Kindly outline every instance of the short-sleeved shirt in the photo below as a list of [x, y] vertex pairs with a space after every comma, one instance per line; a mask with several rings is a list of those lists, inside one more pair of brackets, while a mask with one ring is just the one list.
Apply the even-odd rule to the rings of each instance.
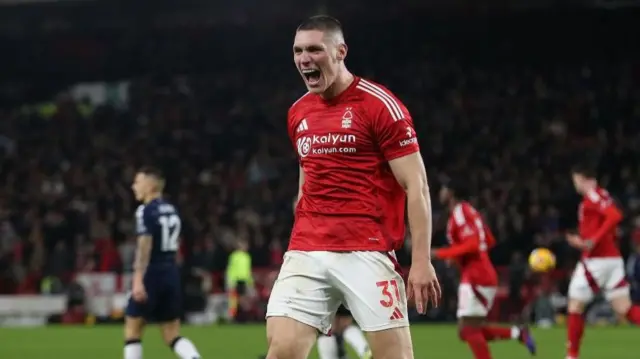
[[[582, 238], [587, 240], [592, 238], [600, 228], [606, 219], [607, 213], [611, 206], [616, 207], [615, 203], [607, 191], [601, 188], [596, 188], [587, 192], [583, 197], [583, 199], [579, 206], [578, 214], [579, 226], [579, 233]], [[596, 245], [589, 251], [583, 252], [583, 257], [587, 258], [596, 257], [622, 257], [617, 242], [617, 228], [614, 227], [600, 239]]]
[[296, 216], [289, 249], [307, 251], [388, 251], [400, 247], [404, 238], [406, 196], [404, 190], [396, 180], [390, 168], [389, 161], [418, 152], [419, 148], [411, 116], [400, 100], [384, 87], [370, 81], [356, 77], [351, 85], [337, 97], [327, 100], [309, 92], [293, 104], [288, 113], [288, 131], [304, 175], [302, 194], [296, 208]]

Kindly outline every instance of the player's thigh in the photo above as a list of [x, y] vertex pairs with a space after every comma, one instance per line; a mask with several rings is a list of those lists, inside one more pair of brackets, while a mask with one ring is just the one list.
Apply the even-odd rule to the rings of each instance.
[[370, 348], [372, 352], [372, 357], [378, 359], [414, 359], [411, 335], [408, 325], [403, 327], [397, 327], [383, 330], [367, 332], [367, 337], [370, 344]]
[[182, 315], [183, 306], [182, 305], [182, 289], [179, 282], [175, 282], [173, 283], [168, 283], [161, 294], [158, 298], [153, 309], [155, 318], [162, 323], [174, 323], [177, 319], [178, 323]]
[[316, 328], [292, 318], [281, 316], [267, 317], [266, 324], [267, 329], [268, 351], [266, 359], [306, 359], [313, 347], [316, 341], [318, 333]]
[[483, 318], [487, 316], [493, 305], [497, 289], [496, 287], [482, 286], [469, 283], [461, 283], [458, 288], [458, 301], [457, 318]]
[[568, 297], [570, 302], [578, 302], [583, 304], [591, 301], [598, 290], [597, 285], [590, 271], [585, 269], [585, 267], [582, 262], [578, 262], [571, 277], [568, 290]]
[[405, 284], [397, 266], [397, 262], [386, 253], [376, 252], [349, 252], [345, 253], [334, 253], [334, 258], [328, 263], [332, 280], [342, 293], [346, 307], [350, 310], [353, 317], [363, 331], [367, 332], [378, 331], [394, 328], [401, 328], [409, 325], [407, 311], [407, 302]]
[[338, 308], [332, 327], [332, 333], [339, 334], [343, 333], [345, 329], [353, 324], [353, 318], [350, 311], [342, 305]]
[[[325, 252], [308, 252], [290, 251], [285, 254], [284, 261], [274, 285], [268, 302], [266, 315], [268, 319], [281, 317], [289, 318], [314, 328], [326, 335], [330, 330], [335, 313], [341, 301], [341, 293], [329, 283], [328, 274], [323, 264]], [[283, 334], [279, 329], [272, 333], [273, 339], [278, 339], [277, 336]], [[277, 329], [277, 324], [272, 324], [272, 328]], [[283, 321], [277, 320], [271, 323], [280, 323]]]
[[179, 319], [174, 319], [169, 321], [161, 321], [159, 324], [161, 335], [164, 341], [167, 345], [171, 345], [176, 338], [179, 337], [181, 324]]
[[484, 316], [481, 316], [477, 317], [458, 317], [458, 333], [462, 339], [462, 335], [464, 328], [471, 327], [481, 327], [486, 324], [486, 317]]
[[612, 258], [610, 259], [602, 259], [602, 266], [606, 267], [605, 274], [606, 278], [603, 278], [604, 286], [603, 284], [605, 298], [610, 301], [622, 302], [626, 304], [629, 300], [630, 294], [630, 287], [626, 277], [625, 266], [622, 258]]
[[148, 314], [149, 301], [141, 302], [136, 301], [129, 295], [127, 306], [125, 310], [125, 318], [124, 331], [125, 339], [139, 339], [142, 335]]

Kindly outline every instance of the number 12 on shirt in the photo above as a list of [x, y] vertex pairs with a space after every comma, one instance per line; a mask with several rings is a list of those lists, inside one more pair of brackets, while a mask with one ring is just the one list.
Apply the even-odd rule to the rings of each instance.
[[174, 214], [169, 215], [161, 216], [158, 219], [161, 228], [161, 248], [162, 252], [177, 251], [178, 249], [179, 236], [181, 231], [181, 221], [178, 215]]

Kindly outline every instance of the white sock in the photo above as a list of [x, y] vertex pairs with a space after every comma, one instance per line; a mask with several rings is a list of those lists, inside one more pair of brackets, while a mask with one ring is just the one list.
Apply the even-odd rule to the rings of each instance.
[[200, 355], [197, 350], [195, 346], [189, 339], [182, 337], [178, 337], [173, 343], [172, 348], [175, 353], [182, 359], [201, 359]]
[[518, 327], [514, 326], [511, 329], [511, 338], [514, 339], [519, 339], [520, 335], [520, 329]]
[[369, 350], [369, 346], [367, 341], [362, 331], [355, 325], [351, 325], [344, 330], [343, 335], [344, 340], [349, 344], [359, 357], [361, 357]]
[[133, 341], [131, 342], [126, 342], [124, 348], [124, 359], [142, 359], [142, 346], [140, 341]]
[[321, 359], [337, 359], [338, 347], [334, 337], [320, 335], [317, 340], [317, 345], [319, 357]]

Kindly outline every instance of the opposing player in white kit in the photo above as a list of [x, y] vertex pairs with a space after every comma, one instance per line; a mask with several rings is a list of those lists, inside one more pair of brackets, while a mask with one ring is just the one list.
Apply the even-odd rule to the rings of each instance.
[[617, 244], [616, 226], [624, 218], [621, 212], [605, 189], [599, 187], [596, 178], [596, 171], [588, 166], [579, 165], [572, 168], [572, 179], [577, 192], [584, 197], [579, 207], [578, 216], [579, 225], [578, 234], [568, 234], [567, 239], [570, 245], [582, 251], [582, 258], [576, 267], [571, 280], [568, 293], [569, 297], [567, 331], [568, 336], [567, 359], [578, 359], [581, 341], [585, 325], [583, 315], [586, 304], [592, 300], [597, 293], [602, 292], [617, 314], [626, 317], [631, 323], [640, 324], [640, 307], [631, 304], [629, 285], [625, 276], [624, 263]]
[[[440, 289], [430, 258], [431, 234], [431, 208], [426, 173], [410, 115], [404, 105], [384, 87], [352, 75], [344, 64], [347, 51], [340, 23], [332, 17], [318, 16], [309, 19], [297, 28], [293, 49], [294, 61], [309, 91], [290, 108], [288, 115], [288, 131], [300, 163], [299, 192], [290, 244], [268, 303], [267, 314], [268, 359], [306, 359], [316, 340], [317, 332], [329, 333], [335, 313], [341, 303], [348, 307], [361, 329], [367, 333], [374, 359], [412, 359], [413, 355], [407, 312], [407, 295], [414, 296], [418, 312], [425, 313], [428, 299], [437, 303], [440, 297]], [[404, 208], [407, 206], [412, 239], [412, 265], [406, 290], [393, 250], [400, 247], [404, 238], [405, 222]]]

